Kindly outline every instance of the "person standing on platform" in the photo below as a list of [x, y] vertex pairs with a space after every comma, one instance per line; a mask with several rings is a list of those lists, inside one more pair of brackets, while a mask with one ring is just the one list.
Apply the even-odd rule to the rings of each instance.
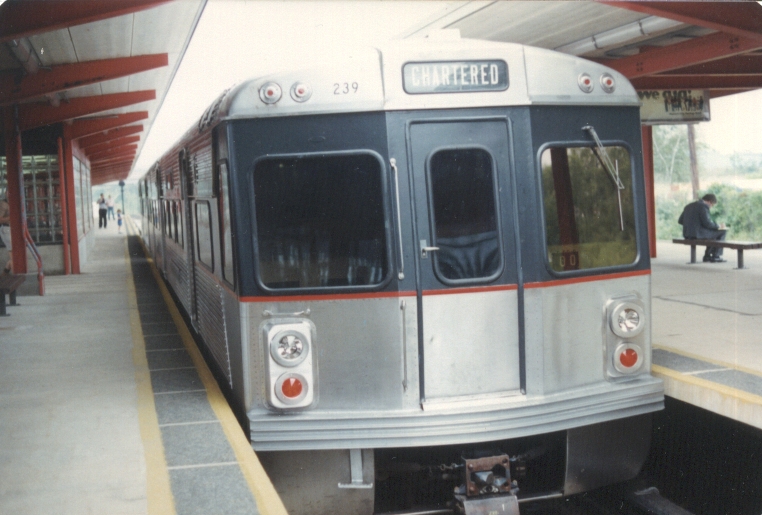
[[108, 219], [115, 219], [114, 210], [114, 202], [111, 196], [109, 195], [106, 202]]
[[[717, 204], [717, 197], [710, 193], [705, 195], [700, 199], [686, 206], [678, 219], [678, 223], [683, 226], [683, 235], [685, 239], [694, 239], [725, 240], [726, 234], [726, 230], [724, 224], [719, 225], [713, 221], [710, 215], [710, 208]], [[723, 251], [722, 247], [713, 247], [707, 246], [703, 259], [704, 262], [710, 262], [714, 263], [725, 262], [721, 257]]]
[[0, 238], [8, 251], [8, 260], [2, 272], [4, 274], [12, 273], [12, 248], [10, 228], [10, 208], [5, 198], [0, 197]]
[[121, 234], [121, 230], [123, 222], [123, 218], [120, 209], [117, 210], [117, 215], [118, 233]]
[[100, 196], [97, 201], [99, 209], [99, 228], [107, 228], [107, 202], [102, 192]]

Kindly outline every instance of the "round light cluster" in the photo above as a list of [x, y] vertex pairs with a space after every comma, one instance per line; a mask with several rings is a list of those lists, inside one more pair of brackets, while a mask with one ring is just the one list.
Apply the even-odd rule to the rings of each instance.
[[615, 348], [613, 359], [613, 364], [616, 370], [621, 373], [631, 373], [639, 370], [643, 362], [643, 353], [641, 348], [638, 344], [622, 343]]
[[618, 305], [611, 313], [610, 323], [611, 329], [617, 336], [624, 338], [629, 338], [638, 335], [645, 328], [645, 323], [643, 309], [638, 305], [630, 302]]
[[273, 104], [277, 102], [281, 99], [282, 95], [282, 91], [280, 86], [274, 82], [267, 82], [260, 87], [259, 92], [260, 99], [266, 104]]
[[274, 360], [282, 366], [293, 367], [299, 364], [305, 360], [309, 351], [308, 339], [302, 334], [297, 331], [289, 330], [277, 333], [270, 343], [270, 352]]

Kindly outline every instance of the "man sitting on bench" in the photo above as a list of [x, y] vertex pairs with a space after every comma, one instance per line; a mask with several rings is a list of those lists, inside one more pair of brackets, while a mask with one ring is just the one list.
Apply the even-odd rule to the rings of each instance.
[[[686, 205], [677, 222], [683, 226], [683, 235], [685, 239], [694, 239], [725, 240], [726, 234], [726, 230], [724, 224], [719, 225], [714, 222], [710, 215], [710, 207], [717, 205], [717, 197], [710, 193], [703, 196], [701, 199]], [[721, 258], [723, 250], [722, 247], [711, 247], [707, 246], [703, 259], [704, 262], [718, 263], [726, 261]]]

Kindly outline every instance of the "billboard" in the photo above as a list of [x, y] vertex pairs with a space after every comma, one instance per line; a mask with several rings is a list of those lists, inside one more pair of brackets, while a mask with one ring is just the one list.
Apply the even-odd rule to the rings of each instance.
[[709, 97], [709, 90], [689, 90], [646, 90], [638, 91], [638, 95], [641, 101], [641, 122], [646, 125], [659, 124], [680, 124], [710, 120]]

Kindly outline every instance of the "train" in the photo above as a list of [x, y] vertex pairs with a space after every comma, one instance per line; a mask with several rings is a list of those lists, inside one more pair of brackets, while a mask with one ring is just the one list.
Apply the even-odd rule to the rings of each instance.
[[223, 93], [139, 181], [142, 239], [190, 326], [253, 447], [291, 515], [410, 513], [519, 513], [520, 503], [575, 494], [636, 477], [649, 452], [652, 413], [664, 408], [663, 382], [651, 374], [650, 264], [638, 94], [623, 75], [601, 64], [533, 46], [444, 37], [397, 41], [327, 55], [292, 68], [239, 83]]

